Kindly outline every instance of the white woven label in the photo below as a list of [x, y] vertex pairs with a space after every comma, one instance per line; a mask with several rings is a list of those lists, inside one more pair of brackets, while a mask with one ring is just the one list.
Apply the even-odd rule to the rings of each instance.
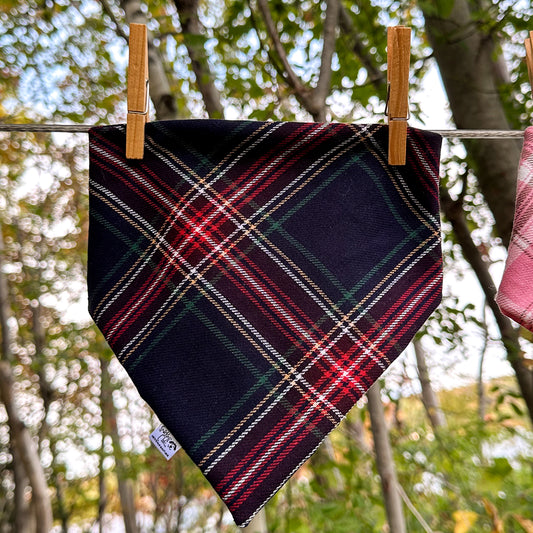
[[172, 435], [164, 425], [160, 424], [150, 435], [150, 440], [166, 459], [170, 460], [177, 451], [181, 448], [180, 444], [176, 441]]

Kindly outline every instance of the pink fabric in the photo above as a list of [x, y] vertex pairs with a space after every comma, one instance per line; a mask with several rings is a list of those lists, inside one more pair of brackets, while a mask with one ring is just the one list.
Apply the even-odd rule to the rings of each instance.
[[528, 127], [525, 132], [524, 142], [518, 174], [516, 206], [511, 241], [502, 281], [496, 300], [502, 312], [529, 330], [533, 332], [533, 127]]

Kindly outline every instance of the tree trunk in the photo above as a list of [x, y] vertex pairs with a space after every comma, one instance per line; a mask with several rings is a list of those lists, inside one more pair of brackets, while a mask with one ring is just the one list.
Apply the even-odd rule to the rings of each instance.
[[[65, 483], [63, 478], [61, 478], [56, 474], [54, 477], [55, 482], [56, 496], [57, 512], [59, 519], [61, 523], [61, 529], [62, 533], [68, 533], [69, 529], [69, 521], [71, 513], [70, 513], [66, 502], [64, 493]], [[54, 460], [57, 455], [57, 451], [54, 451]]]
[[[62, 465], [58, 461], [58, 457], [59, 455], [57, 447], [58, 440], [55, 436], [51, 435], [49, 436], [50, 444], [50, 450], [52, 457], [53, 482], [55, 490], [56, 515], [60, 522], [62, 533], [68, 533], [69, 529], [69, 521], [73, 510], [73, 506], [65, 496], [65, 491], [68, 487], [68, 483], [62, 470]], [[65, 411], [62, 409], [59, 414], [60, 419]]]
[[53, 519], [51, 501], [43, 468], [40, 461], [36, 446], [28, 429], [21, 419], [15, 401], [13, 387], [13, 378], [10, 364], [2, 359], [0, 363], [0, 397], [6, 408], [12, 446], [16, 448], [23, 464], [32, 489], [32, 506], [34, 510], [36, 521], [36, 532], [48, 533], [52, 527]]
[[339, 18], [339, 30], [348, 37], [350, 42], [350, 46], [353, 52], [367, 72], [368, 80], [374, 87], [377, 91], [379, 97], [385, 99], [387, 83], [386, 73], [379, 69], [380, 65], [374, 59], [361, 38], [358, 28], [354, 27], [351, 16], [344, 6], [340, 3]]
[[0, 323], [1, 347], [0, 359], [1, 359], [11, 362], [13, 359], [11, 345], [12, 337], [10, 329], [8, 325], [8, 320], [11, 315], [10, 297], [8, 283], [3, 271], [5, 261], [4, 257], [5, 253], [2, 228], [0, 225]]
[[[433, 50], [448, 97], [454, 120], [458, 128], [507, 130], [509, 126], [498, 90], [502, 75], [496, 75], [495, 47], [491, 36], [483, 32], [483, 26], [473, 19], [468, 0], [455, 0], [451, 11], [448, 7], [449, 1], [439, 0], [433, 3], [421, 2], [427, 34]], [[496, 230], [505, 246], [509, 244], [513, 220], [517, 170], [520, 155], [521, 143], [513, 138], [493, 140], [471, 140], [465, 144], [483, 195], [495, 219]]]
[[[14, 519], [15, 531], [29, 531], [31, 520], [30, 508], [25, 496], [25, 492], [28, 482], [21, 456], [16, 446], [11, 442], [10, 450], [12, 457], [12, 465], [14, 484]], [[10, 362], [12, 362], [13, 358], [11, 347], [11, 333], [8, 324], [8, 319], [11, 315], [9, 290], [6, 278], [3, 273], [4, 255], [4, 249], [3, 234], [0, 227], [0, 326], [1, 346], [0, 359]]]
[[249, 533], [268, 533], [268, 530], [266, 518], [266, 513], [264, 508], [262, 508], [253, 519], [247, 527], [241, 529], [242, 532]]
[[442, 427], [446, 426], [446, 419], [440, 405], [439, 399], [434, 391], [430, 380], [428, 368], [426, 362], [426, 354], [421, 342], [419, 339], [414, 339], [413, 344], [416, 357], [418, 374], [422, 392], [422, 401], [433, 429], [437, 430]]
[[487, 397], [485, 391], [485, 387], [483, 377], [483, 366], [485, 354], [485, 350], [484, 349], [480, 357], [479, 370], [477, 383], [478, 401], [478, 414], [480, 421], [485, 421], [487, 402]]
[[[468, 0], [455, 0], [452, 9], [447, 8], [448, 1], [422, 4], [428, 37], [432, 45], [457, 128], [510, 129], [498, 90], [498, 84], [506, 77], [501, 72], [502, 63], [494, 58], [495, 47], [492, 36], [483, 32], [483, 26], [473, 19]], [[512, 139], [473, 140], [465, 144], [479, 183], [480, 189], [494, 217], [496, 231], [505, 246], [509, 244], [513, 221], [517, 171], [520, 154], [520, 142]], [[523, 363], [518, 334], [511, 321], [502, 315], [494, 300], [496, 289], [487, 267], [473, 242], [464, 216], [462, 202], [454, 202], [446, 191], [441, 191], [441, 203], [444, 213], [452, 224], [465, 258], [471, 265], [487, 298], [487, 303], [494, 314], [509, 361], [515, 372], [519, 386], [533, 422], [533, 374]]]
[[108, 369], [109, 361], [104, 357], [100, 357], [100, 374], [101, 378], [100, 389], [100, 399], [101, 423], [100, 428], [101, 440], [101, 444], [99, 452], [99, 488], [98, 505], [97, 520], [99, 529], [99, 533], [103, 533], [104, 529], [104, 519], [107, 502], [106, 476], [104, 468], [104, 462], [106, 457], [105, 446], [105, 438], [107, 434], [109, 425], [108, 417], [109, 411], [109, 403], [112, 402]]
[[122, 511], [126, 533], [138, 533], [138, 528], [136, 521], [136, 514], [134, 490], [134, 483], [128, 474], [128, 465], [123, 455], [119, 435], [117, 429], [116, 412], [112, 397], [112, 389], [108, 369], [109, 361], [103, 357], [100, 358], [101, 376], [101, 404], [102, 418], [106, 420], [106, 430], [101, 436], [110, 435], [113, 445], [115, 464], [115, 468]]
[[210, 69], [207, 56], [202, 37], [204, 33], [198, 14], [198, 0], [174, 0], [179, 16], [183, 37], [191, 63], [192, 69], [195, 75], [197, 86], [202, 96], [207, 113], [210, 118], [224, 118], [224, 112], [219, 92], [215, 85]]
[[381, 479], [382, 489], [389, 528], [391, 533], [406, 533], [406, 524], [402, 504], [401, 496], [398, 487], [399, 486], [390, 442], [388, 430], [385, 419], [383, 406], [380, 393], [380, 386], [378, 381], [367, 391], [368, 406], [374, 443], [377, 469]]
[[483, 332], [483, 344], [480, 356], [478, 378], [477, 382], [478, 402], [478, 414], [481, 422], [485, 421], [486, 409], [488, 403], [488, 399], [485, 392], [485, 387], [483, 375], [483, 368], [489, 337], [488, 328], [486, 322], [486, 301], [483, 307], [483, 313], [481, 321]]
[[477, 277], [486, 298], [486, 302], [493, 314], [500, 332], [502, 341], [507, 353], [507, 358], [515, 373], [520, 390], [526, 404], [531, 421], [533, 422], [533, 373], [524, 363], [519, 341], [518, 330], [514, 328], [510, 320], [502, 314], [495, 300], [496, 290], [494, 282], [490, 274], [487, 264], [483, 259], [471, 236], [462, 206], [462, 199], [453, 200], [446, 189], [441, 187], [440, 193], [441, 207], [444, 214], [451, 224], [457, 240], [461, 247], [463, 256], [470, 265]]
[[291, 65], [280, 35], [278, 31], [278, 24], [273, 18], [268, 0], [258, 0], [258, 7], [270, 38], [272, 47], [271, 53], [275, 52], [278, 59], [278, 72], [293, 92], [297, 100], [316, 122], [324, 122], [327, 116], [326, 99], [331, 91], [332, 65], [332, 59], [335, 52], [337, 29], [342, 13], [340, 0], [326, 0], [325, 5], [324, 23], [322, 34], [322, 49], [319, 76], [315, 87], [311, 88], [296, 74]]
[[[333, 446], [329, 434], [311, 457], [308, 463], [319, 486], [323, 488], [325, 496], [328, 500], [335, 500], [344, 488], [344, 482], [341, 474], [339, 470], [335, 465], [335, 456]], [[333, 483], [322, 471], [326, 465], [331, 462], [332, 464], [332, 472], [335, 480]]]
[[[167, 120], [176, 119], [178, 114], [175, 100], [171, 93], [170, 86], [160, 54], [153, 41], [153, 37], [148, 30], [149, 91], [151, 100], [154, 104], [157, 120]], [[141, 9], [141, 4], [140, 0], [121, 0], [120, 4], [125, 13], [128, 24], [134, 23], [147, 24], [147, 18], [145, 13]]]
[[28, 480], [21, 457], [19, 455], [17, 447], [11, 444], [10, 450], [13, 458], [12, 463], [15, 487], [14, 488], [14, 505], [15, 503], [14, 512], [15, 513], [14, 520], [15, 532], [20, 532], [32, 531], [32, 517], [29, 504], [26, 500], [25, 493], [26, 488], [28, 485]]
[[353, 420], [349, 417], [344, 420], [344, 426], [350, 437], [356, 444], [361, 451], [366, 454], [371, 454], [372, 450], [367, 439], [365, 434], [365, 430], [363, 422], [359, 419]]
[[[102, 441], [99, 455], [99, 466], [98, 487], [99, 491], [98, 500], [98, 508], [97, 515], [98, 529], [99, 533], [104, 533], [104, 521], [105, 509], [107, 505], [107, 494], [105, 482], [105, 473], [103, 464], [105, 457], [104, 444], [105, 434], [102, 429], [101, 434]], [[104, 426], [104, 414], [102, 410], [102, 426]]]
[[[119, 494], [120, 498], [126, 533], [136, 533], [138, 529], [136, 521], [136, 516], [134, 488], [133, 480], [125, 477], [117, 472]], [[122, 471], [122, 466], [117, 469]]]
[[42, 320], [42, 308], [38, 300], [36, 306], [32, 308], [32, 331], [35, 350], [35, 354], [33, 357], [33, 363], [35, 366], [35, 371], [39, 380], [39, 390], [43, 403], [43, 415], [38, 433], [39, 441], [39, 449], [40, 449], [42, 441], [48, 434], [48, 430], [47, 417], [53, 400], [55, 396], [55, 392], [51, 384], [46, 377], [45, 372], [45, 366], [46, 362], [44, 356], [44, 351], [46, 343], [46, 332]]
[[[25, 485], [16, 489], [16, 503], [18, 513], [27, 511], [27, 507], [23, 502], [23, 496], [26, 485], [25, 477], [26, 475], [32, 490], [32, 506], [34, 511], [36, 523], [36, 532], [47, 532], [52, 528], [53, 518], [51, 501], [44, 470], [40, 462], [38, 451], [28, 429], [20, 417], [15, 400], [13, 387], [14, 383], [11, 365], [13, 358], [11, 350], [11, 334], [8, 322], [10, 315], [9, 294], [7, 282], [3, 272], [4, 256], [3, 233], [0, 225], [0, 333], [2, 340], [0, 358], [0, 399], [4, 404], [7, 414], [11, 445], [13, 456], [15, 481]], [[17, 524], [25, 523], [27, 528], [28, 521], [22, 516], [16, 516], [15, 520]], [[31, 513], [27, 513], [28, 520], [31, 520]], [[25, 473], [24, 477], [22, 467]]]

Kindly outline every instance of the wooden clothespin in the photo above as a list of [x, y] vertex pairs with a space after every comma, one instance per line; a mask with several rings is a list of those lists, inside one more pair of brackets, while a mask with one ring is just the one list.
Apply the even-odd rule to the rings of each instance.
[[410, 43], [411, 29], [403, 26], [388, 27], [387, 40], [387, 74], [388, 88], [386, 112], [388, 117], [389, 135], [388, 161], [390, 165], [406, 165], [407, 122], [409, 117], [408, 100], [410, 56]]
[[148, 109], [149, 103], [147, 29], [145, 24], [132, 24], [130, 25], [129, 48], [129, 66], [127, 82], [127, 104], [128, 108], [126, 136], [126, 159], [142, 159], [144, 152], [145, 125], [148, 120]]
[[528, 38], [525, 40], [526, 56], [526, 61], [528, 73], [532, 94], [533, 97], [533, 31], [531, 31]]

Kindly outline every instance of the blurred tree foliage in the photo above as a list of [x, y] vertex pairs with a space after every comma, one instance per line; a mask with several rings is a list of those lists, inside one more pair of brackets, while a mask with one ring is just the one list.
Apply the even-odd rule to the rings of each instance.
[[[121, 464], [134, 484], [138, 531], [236, 531], [235, 526], [201, 474], [182, 452], [169, 464], [148, 444], [148, 434], [156, 423], [87, 316], [84, 278], [88, 217], [86, 136], [61, 134], [0, 133], [0, 224], [3, 241], [1, 273], [7, 287], [0, 359], [8, 361], [21, 420], [32, 435], [49, 491], [56, 531], [115, 531], [124, 510], [118, 494]], [[474, 385], [439, 394], [448, 425], [435, 431], [426, 420], [415, 375], [397, 365], [396, 373], [385, 382], [386, 410], [409, 531], [533, 532], [533, 439], [522, 391], [511, 378], [499, 379], [486, 388], [488, 405], [481, 420]], [[145, 17], [179, 117], [205, 117], [204, 94], [199, 91], [198, 76], [207, 76], [218, 93], [225, 118], [312, 120], [307, 97], [320, 83], [326, 2], [315, 0], [272, 0], [268, 5], [281, 48], [276, 49], [257, 0], [205, 0], [188, 2], [155, 0], [139, 4], [139, 13]], [[128, 2], [85, 0], [45, 0], [22, 2], [3, 0], [0, 4], [0, 123], [51, 122], [102, 124], [124, 121]], [[343, 0], [340, 4], [324, 112], [328, 121], [381, 121], [386, 97], [386, 26], [401, 23], [413, 28], [411, 115], [424, 123], [424, 81], [435, 60], [426, 25], [427, 17], [450, 18], [460, 1]], [[379, 479], [374, 465], [370, 427], [364, 400], [332, 436], [332, 453], [316, 464], [304, 466], [266, 507], [269, 532], [362, 532], [387, 530]], [[420, 334], [430, 348], [429, 367], [433, 377], [448, 375], [447, 384], [459, 379], [459, 365], [467, 358], [479, 358], [486, 349], [502, 354], [501, 335], [492, 317], [466, 300], [453, 283], [473, 278], [463, 257], [464, 247], [446, 218], [443, 230], [447, 286], [444, 302]], [[490, 41], [499, 98], [510, 127], [522, 129], [529, 125], [532, 106], [522, 44], [533, 14], [530, 3], [518, 0], [468, 0], [471, 15], [464, 27]], [[455, 142], [443, 156], [443, 187], [462, 202], [461, 212], [482, 261], [493, 271], [504, 256], [494, 217], [478, 184], [478, 167], [471, 153]], [[32, 520], [31, 485], [17, 469], [6, 411], [0, 405], [0, 532], [16, 531], [24, 511], [27, 531], [40, 530]], [[109, 366], [111, 399], [117, 424], [107, 423], [101, 366]], [[201, 31], [182, 32], [182, 24], [193, 8]], [[193, 49], [203, 51], [202, 71], [194, 71], [190, 57]], [[531, 338], [521, 331], [518, 347], [531, 354]]]

